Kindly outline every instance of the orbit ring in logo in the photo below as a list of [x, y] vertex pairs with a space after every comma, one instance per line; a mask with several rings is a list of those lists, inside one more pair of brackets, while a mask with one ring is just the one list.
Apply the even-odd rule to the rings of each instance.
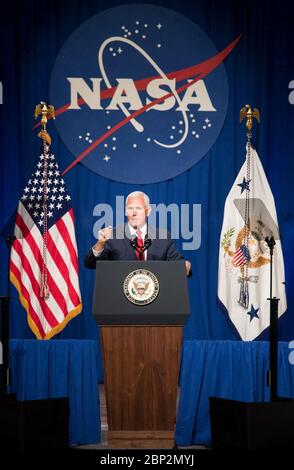
[[74, 157], [73, 162], [65, 169], [64, 174], [80, 162], [96, 173], [112, 180], [134, 184], [154, 183], [172, 178], [189, 169], [207, 154], [218, 137], [222, 128], [228, 107], [228, 87], [226, 71], [223, 62], [240, 39], [235, 38], [219, 52], [211, 40], [199, 26], [184, 16], [172, 10], [154, 5], [142, 4], [131, 4], [118, 6], [101, 12], [80, 25], [64, 44], [56, 60], [50, 79], [50, 99], [56, 110], [55, 125], [61, 138]]
[[133, 303], [137, 305], [145, 305], [149, 304], [155, 300], [158, 295], [159, 291], [159, 282], [157, 278], [151, 271], [143, 269], [138, 269], [128, 274], [124, 281], [123, 286], [124, 293], [128, 300]]

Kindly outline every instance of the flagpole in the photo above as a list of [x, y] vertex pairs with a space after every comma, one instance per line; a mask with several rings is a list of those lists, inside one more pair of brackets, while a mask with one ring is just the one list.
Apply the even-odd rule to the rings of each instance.
[[7, 266], [7, 280], [6, 295], [0, 296], [0, 335], [1, 344], [0, 345], [2, 356], [0, 379], [0, 398], [3, 399], [13, 400], [16, 398], [15, 394], [8, 393], [9, 391], [8, 387], [11, 383], [11, 371], [9, 367], [9, 340], [10, 302], [10, 256], [13, 243], [16, 238], [15, 235], [11, 234], [10, 227], [8, 231], [5, 225], [0, 234], [1, 238], [5, 238], [8, 253]]
[[51, 138], [46, 128], [49, 117], [55, 119], [55, 113], [53, 105], [48, 105], [42, 100], [35, 108], [35, 112], [34, 115], [36, 120], [39, 115], [41, 115], [41, 120], [42, 130], [38, 133], [38, 137], [42, 138], [43, 144], [44, 172], [43, 179], [44, 177], [43, 195], [42, 193], [43, 201], [44, 222], [43, 229], [43, 236], [42, 259], [42, 267], [41, 276], [40, 293], [41, 297], [46, 300], [50, 296], [48, 284], [47, 253], [48, 231], [48, 190], [47, 192], [48, 184], [48, 170], [49, 150], [51, 143]]
[[7, 266], [7, 280], [6, 295], [0, 296], [1, 307], [0, 308], [0, 333], [2, 360], [0, 378], [0, 397], [3, 399], [15, 399], [15, 394], [8, 394], [8, 388], [11, 383], [11, 372], [9, 366], [9, 332], [10, 310], [10, 256], [13, 243], [16, 238], [15, 235], [12, 235], [10, 229], [7, 230], [5, 226], [1, 232], [0, 236], [5, 239], [8, 253]]
[[10, 235], [5, 237], [8, 251], [7, 274], [7, 295], [0, 297], [1, 302], [0, 319], [1, 337], [2, 359], [0, 381], [0, 398], [10, 398], [13, 396], [8, 394], [8, 388], [11, 383], [11, 374], [9, 366], [9, 332], [10, 310], [10, 281], [9, 277], [10, 271], [10, 258], [11, 248], [15, 239], [15, 235]]
[[[267, 384], [270, 390], [270, 399], [272, 402], [278, 400], [277, 392], [278, 388], [277, 368], [278, 358], [278, 303], [280, 299], [272, 296], [272, 278], [273, 256], [273, 252], [275, 241], [273, 237], [266, 237], [265, 239], [270, 251], [270, 296], [267, 300], [271, 301], [270, 302], [270, 366], [267, 372]], [[257, 108], [252, 109], [250, 105], [246, 104], [240, 111], [240, 123], [245, 117], [246, 119], [247, 155], [248, 153], [247, 166], [247, 181], [249, 181], [251, 160], [251, 143], [252, 135], [253, 117], [260, 123], [260, 114]], [[249, 188], [246, 188], [245, 221], [245, 233], [248, 240], [250, 230], [249, 193]], [[248, 294], [247, 277], [248, 264], [242, 272], [243, 280], [243, 298], [247, 300], [246, 292]]]
[[[259, 112], [257, 108], [252, 109], [250, 105], [246, 104], [240, 111], [240, 124], [245, 117], [246, 119], [247, 160], [246, 181], [249, 182], [250, 180], [251, 166], [251, 159], [252, 161], [251, 153], [252, 147], [251, 143], [252, 135], [253, 118], [257, 119], [258, 123], [260, 120], [260, 116]], [[245, 265], [241, 266], [241, 278], [240, 293], [239, 304], [245, 309], [247, 309], [249, 305], [248, 278], [248, 260]], [[244, 230], [244, 244], [248, 253], [249, 251], [248, 246], [250, 230], [250, 213], [249, 184], [247, 184], [245, 190], [245, 206], [244, 223], [245, 221]]]
[[265, 240], [270, 250], [270, 297], [266, 300], [270, 300], [270, 367], [267, 373], [267, 381], [270, 388], [270, 398], [272, 402], [278, 400], [278, 375], [277, 371], [278, 357], [278, 303], [280, 299], [272, 296], [272, 277], [273, 255], [274, 245], [276, 244], [274, 238], [265, 237], [267, 238]]

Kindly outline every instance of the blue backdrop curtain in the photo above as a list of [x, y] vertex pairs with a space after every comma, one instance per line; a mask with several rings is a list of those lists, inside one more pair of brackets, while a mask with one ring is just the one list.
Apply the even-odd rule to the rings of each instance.
[[68, 397], [70, 410], [69, 419], [69, 440], [72, 445], [86, 444], [100, 441], [100, 421], [97, 376], [98, 369], [97, 342], [93, 340], [53, 340], [49, 341], [27, 340], [10, 340], [10, 366], [12, 370], [11, 392], [16, 393], [18, 400], [42, 400], [54, 398]]
[[[269, 389], [267, 385], [267, 371], [269, 367], [269, 342], [262, 341], [248, 342], [224, 341], [203, 341], [185, 341], [183, 349], [183, 357], [181, 375], [181, 390], [176, 425], [176, 441], [177, 445], [208, 444], [211, 440], [209, 416], [209, 402], [208, 397], [214, 397], [230, 399], [247, 402], [256, 402], [269, 401]], [[278, 395], [285, 398], [294, 398], [294, 368], [288, 362], [289, 351], [288, 344], [284, 342], [279, 342], [278, 378], [279, 382]]]
[[[293, 215], [294, 187], [293, 183], [294, 165], [294, 106], [289, 103], [289, 83], [294, 77], [294, 42], [292, 1], [242, 1], [224, 0], [162, 1], [153, 4], [173, 9], [194, 21], [207, 33], [219, 51], [241, 34], [242, 38], [236, 48], [225, 61], [230, 91], [228, 112], [221, 134], [208, 154], [190, 170], [171, 180], [151, 185], [129, 185], [108, 180], [95, 174], [80, 163], [64, 177], [72, 198], [75, 215], [80, 268], [80, 279], [83, 302], [83, 312], [69, 323], [60, 334], [59, 338], [98, 338], [98, 330], [92, 317], [91, 309], [94, 272], [86, 270], [83, 265], [83, 256], [94, 241], [92, 231], [94, 221], [93, 206], [104, 201], [114, 206], [116, 195], [127, 195], [130, 191], [141, 189], [148, 193], [152, 202], [202, 204], [201, 245], [197, 251], [184, 251], [184, 256], [192, 261], [194, 275], [189, 281], [192, 314], [185, 328], [185, 339], [232, 340], [237, 339], [226, 318], [216, 305], [218, 254], [219, 239], [225, 198], [245, 158], [245, 130], [239, 125], [238, 112], [247, 101], [261, 110], [261, 122], [255, 133], [255, 143], [274, 194], [282, 237], [285, 262], [288, 310], [279, 321], [279, 340], [292, 340], [294, 328], [293, 312], [294, 296], [292, 255], [294, 234]], [[41, 2], [30, 0], [25, 2], [12, 0], [2, 2], [0, 20], [0, 80], [3, 86], [3, 102], [0, 106], [1, 125], [0, 130], [1, 167], [0, 178], [1, 197], [0, 201], [1, 227], [5, 224], [16, 207], [23, 188], [32, 171], [39, 149], [39, 138], [32, 132], [34, 107], [42, 99], [48, 102], [49, 79], [57, 54], [71, 33], [87, 19], [105, 9], [122, 4], [116, 1], [70, 0], [48, 2], [45, 7]], [[20, 305], [15, 290], [11, 288], [13, 295], [11, 313], [11, 338], [33, 338], [27, 324], [25, 312]], [[54, 151], [63, 170], [74, 159], [54, 130], [54, 125], [50, 125]], [[1, 239], [1, 294], [6, 292], [6, 263], [7, 249]], [[260, 339], [267, 338], [266, 330]]]

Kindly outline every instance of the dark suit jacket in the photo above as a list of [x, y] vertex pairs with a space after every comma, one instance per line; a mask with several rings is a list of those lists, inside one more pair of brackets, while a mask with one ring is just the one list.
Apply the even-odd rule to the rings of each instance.
[[[95, 257], [91, 248], [85, 258], [85, 265], [87, 268], [94, 269], [96, 268], [96, 262], [102, 260], [137, 260], [134, 248], [131, 246], [130, 241], [131, 236], [127, 225], [125, 226], [120, 226], [115, 229], [113, 233], [113, 238], [107, 241], [103, 251], [99, 257]], [[155, 230], [148, 226], [148, 237], [153, 241], [147, 252], [147, 260], [166, 260], [170, 261], [183, 259], [182, 255], [178, 251], [174, 242], [170, 237], [168, 232], [161, 230]], [[119, 236], [124, 238], [116, 238]]]

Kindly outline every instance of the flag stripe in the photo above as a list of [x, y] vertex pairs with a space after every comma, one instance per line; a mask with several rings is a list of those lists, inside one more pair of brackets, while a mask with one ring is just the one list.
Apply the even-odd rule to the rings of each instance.
[[78, 300], [80, 296], [80, 292], [77, 271], [78, 266], [77, 259], [77, 252], [70, 239], [68, 231], [63, 219], [72, 221], [70, 220], [72, 219], [65, 214], [62, 219], [59, 220], [58, 223], [51, 227], [48, 233], [48, 247], [53, 259], [58, 255], [58, 266], [65, 280], [70, 283], [68, 287], [74, 305]]
[[69, 235], [74, 231], [73, 218], [72, 214], [73, 212], [71, 208], [55, 225], [56, 225], [60, 233], [61, 233], [70, 255], [72, 265], [77, 274], [78, 272], [78, 268], [77, 251], [74, 245], [76, 242], [75, 237]]
[[[44, 300], [40, 296], [40, 286], [37, 280], [34, 275], [31, 265], [27, 258], [24, 248], [19, 242], [18, 240], [15, 240], [13, 247], [13, 253], [12, 258], [16, 266], [20, 269], [21, 275], [21, 280], [23, 281], [24, 274], [30, 281], [31, 287], [29, 290], [30, 295], [34, 294], [35, 297], [38, 303], [35, 307], [35, 311], [41, 310], [45, 317], [51, 327], [55, 327], [58, 323], [53, 313], [49, 307]], [[16, 253], [19, 257], [19, 260], [17, 260]]]
[[235, 252], [233, 259], [233, 264], [236, 266], [241, 266], [246, 264], [248, 260], [246, 258], [241, 248], [237, 248], [239, 249]]
[[[30, 245], [27, 241], [28, 237], [27, 239], [23, 239], [21, 243], [23, 252], [28, 260], [30, 260], [30, 266], [34, 275], [36, 282], [40, 283], [41, 276], [41, 272], [40, 265], [35, 261], [35, 257]], [[54, 295], [50, 295], [48, 299], [46, 299], [46, 304], [50, 309], [54, 316], [58, 321], [58, 322], [63, 321], [64, 317], [63, 311], [59, 304], [56, 301]], [[48, 283], [50, 291], [54, 291], [54, 282], [55, 281], [51, 282], [52, 277], [50, 276]], [[40, 287], [38, 290], [38, 298], [40, 298]], [[44, 312], [44, 313], [46, 317], [46, 313]], [[20, 256], [21, 258], [21, 253]]]
[[[58, 240], [58, 248], [53, 240], [52, 235], [56, 241], [55, 231], [58, 230], [52, 227], [48, 235], [48, 242], [47, 246], [48, 250], [48, 254], [50, 254], [52, 261], [54, 260], [56, 264], [56, 268], [58, 265], [58, 270], [61, 275], [63, 279], [65, 290], [63, 290], [63, 295], [71, 301], [73, 307], [75, 305], [79, 302], [79, 296], [74, 287], [71, 281], [70, 277], [71, 277], [67, 262], [68, 254], [66, 247], [61, 249], [61, 239]], [[78, 286], [78, 279], [75, 284]]]
[[[67, 293], [67, 286], [64, 280], [60, 274], [57, 267], [51, 258], [50, 254], [47, 252], [48, 283], [50, 292], [54, 297], [64, 315], [66, 315], [67, 311], [67, 303], [62, 292]], [[43, 245], [43, 238], [38, 228], [34, 225], [30, 232], [26, 237], [26, 239], [39, 266], [39, 269], [42, 270], [42, 254], [38, 247]], [[16, 220], [23, 233], [26, 233], [27, 229], [22, 218], [20, 217]], [[70, 301], [68, 305], [69, 310], [73, 310], [74, 306]]]
[[[39, 310], [38, 303], [36, 302], [34, 297], [29, 290], [31, 290], [30, 283], [29, 279], [25, 277], [22, 277], [19, 270], [15, 264], [13, 260], [15, 253], [11, 252], [12, 258], [10, 265], [10, 270], [17, 280], [20, 286], [20, 292], [19, 292], [26, 301], [28, 308], [27, 312], [36, 326], [39, 332], [41, 337], [44, 337], [46, 333], [44, 327], [46, 328], [46, 323], [40, 319], [39, 315], [37, 314], [37, 310]], [[28, 291], [27, 284], [29, 289]]]

